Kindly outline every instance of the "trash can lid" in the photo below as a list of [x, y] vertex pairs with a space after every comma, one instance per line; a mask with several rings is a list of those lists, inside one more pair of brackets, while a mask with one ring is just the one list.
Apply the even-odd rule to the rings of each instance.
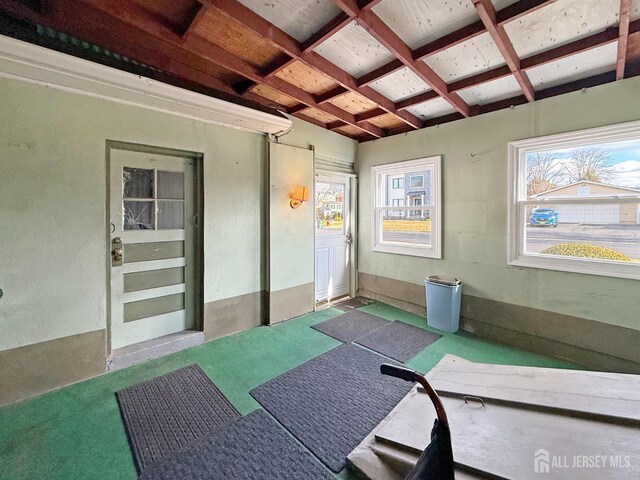
[[435, 275], [426, 277], [427, 282], [434, 283], [451, 286], [457, 286], [462, 284], [461, 280], [451, 276], [443, 276]]

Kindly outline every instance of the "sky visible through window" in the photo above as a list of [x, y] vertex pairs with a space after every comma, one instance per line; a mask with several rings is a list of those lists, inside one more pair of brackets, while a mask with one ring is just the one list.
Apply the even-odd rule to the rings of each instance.
[[549, 188], [565, 185], [581, 180], [586, 180], [631, 188], [640, 188], [640, 140], [613, 143], [593, 144], [576, 148], [556, 149], [531, 153], [526, 156], [528, 182], [537, 181], [543, 183], [542, 187]]

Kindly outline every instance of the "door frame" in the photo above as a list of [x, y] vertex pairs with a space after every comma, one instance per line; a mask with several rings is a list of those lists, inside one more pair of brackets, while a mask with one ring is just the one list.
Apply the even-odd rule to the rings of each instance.
[[[349, 274], [350, 280], [349, 297], [354, 298], [357, 292], [357, 273], [358, 243], [357, 220], [358, 210], [357, 206], [358, 178], [356, 174], [330, 170], [319, 168], [314, 169], [313, 195], [314, 227], [313, 243], [314, 267], [314, 295], [315, 297], [316, 251], [316, 220], [315, 216], [316, 208], [316, 178], [318, 175], [337, 176], [341, 176], [346, 178], [349, 191], [349, 217], [350, 219], [348, 227], [352, 237], [352, 241], [349, 254], [350, 262], [350, 270]], [[314, 302], [314, 311], [318, 311], [318, 302]], [[327, 305], [331, 304], [330, 300]]]
[[106, 180], [105, 215], [105, 242], [104, 246], [106, 273], [106, 284], [107, 346], [106, 357], [110, 358], [112, 353], [111, 308], [111, 257], [110, 253], [111, 237], [110, 213], [111, 187], [111, 150], [121, 150], [192, 159], [194, 163], [194, 211], [197, 222], [194, 226], [194, 282], [194, 328], [199, 331], [203, 331], [204, 297], [204, 212], [203, 153], [164, 147], [112, 140], [106, 140], [106, 164], [105, 176]]

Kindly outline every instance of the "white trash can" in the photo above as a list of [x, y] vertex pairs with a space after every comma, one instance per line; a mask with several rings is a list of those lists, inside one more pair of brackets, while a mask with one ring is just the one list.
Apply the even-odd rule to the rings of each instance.
[[460, 308], [461, 304], [462, 282], [458, 279], [453, 277], [437, 276], [428, 276], [425, 281], [427, 312], [427, 324], [431, 327], [436, 328], [451, 333], [456, 332], [459, 328]]

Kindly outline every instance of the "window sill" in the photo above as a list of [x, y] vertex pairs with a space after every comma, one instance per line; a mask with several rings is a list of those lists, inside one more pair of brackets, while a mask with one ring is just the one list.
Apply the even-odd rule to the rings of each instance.
[[582, 259], [578, 258], [554, 258], [547, 256], [526, 254], [508, 262], [511, 266], [543, 269], [564, 272], [603, 276], [627, 279], [640, 279], [640, 263], [623, 263]]
[[441, 259], [441, 253], [430, 247], [411, 246], [388, 244], [373, 246], [372, 251], [383, 253], [389, 253], [410, 256], [428, 258]]

